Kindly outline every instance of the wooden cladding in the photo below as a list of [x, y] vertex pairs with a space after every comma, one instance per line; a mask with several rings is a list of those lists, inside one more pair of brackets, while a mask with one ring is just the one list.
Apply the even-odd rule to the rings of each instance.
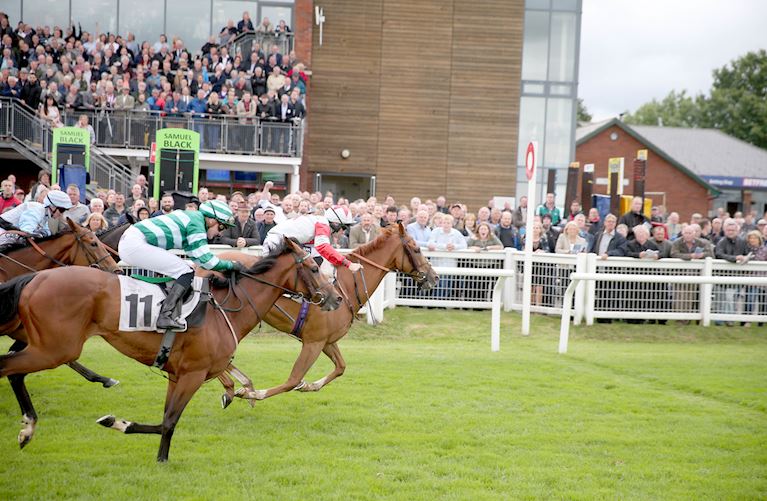
[[[412, 0], [368, 0], [361, 2], [322, 0], [325, 17], [323, 46], [318, 45], [318, 30], [314, 30], [309, 121], [310, 134], [306, 145], [308, 169], [314, 172], [349, 172], [377, 174], [377, 196], [392, 195], [403, 204], [413, 196], [432, 198], [442, 194], [452, 201], [460, 200], [475, 209], [494, 195], [514, 195], [524, 4], [523, 0], [482, 0], [471, 2]], [[340, 150], [348, 149], [352, 156], [342, 161]]]

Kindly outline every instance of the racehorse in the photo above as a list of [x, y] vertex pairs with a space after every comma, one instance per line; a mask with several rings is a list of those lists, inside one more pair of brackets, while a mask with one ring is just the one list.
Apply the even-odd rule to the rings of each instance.
[[[0, 281], [6, 281], [20, 275], [60, 266], [97, 266], [106, 271], [120, 271], [113, 259], [107, 259], [109, 248], [104, 241], [99, 246], [100, 237], [109, 235], [113, 240], [120, 237], [127, 227], [108, 230], [97, 237], [93, 231], [67, 219], [71, 232], [64, 232], [40, 239], [29, 237], [19, 231], [19, 236], [28, 242], [22, 242], [5, 247], [0, 254]], [[108, 388], [117, 384], [117, 380], [96, 374], [74, 360], [67, 365], [89, 381], [99, 383]], [[25, 347], [24, 341], [17, 341], [11, 346], [10, 351], [19, 351]], [[21, 376], [20, 391], [23, 386], [23, 376]], [[19, 383], [11, 383], [15, 390]]]
[[[238, 260], [248, 267], [248, 272], [236, 275], [227, 290], [213, 290], [213, 297], [224, 306], [230, 299], [239, 301], [243, 306], [227, 315], [221, 310], [214, 312], [209, 304], [202, 326], [192, 328], [178, 337], [164, 369], [170, 374], [162, 424], [145, 425], [116, 419], [107, 415], [98, 422], [126, 433], [149, 433], [161, 435], [157, 461], [167, 461], [174, 429], [185, 407], [200, 386], [226, 369], [238, 344], [263, 317], [283, 292], [309, 293], [313, 302], [328, 310], [337, 308], [342, 300], [320, 273], [317, 265], [294, 241], [286, 240], [280, 254], [261, 259], [235, 252], [224, 253], [221, 257]], [[28, 346], [21, 351], [0, 356], [0, 377], [26, 374], [52, 368], [78, 358], [87, 339], [99, 335], [120, 352], [146, 365], [151, 365], [161, 345], [161, 336], [154, 332], [125, 332], [119, 330], [120, 305], [121, 297], [118, 277], [89, 268], [78, 267], [49, 270], [16, 278], [0, 286], [0, 324], [18, 315], [27, 333]], [[22, 410], [24, 427], [19, 434], [19, 443], [22, 448], [32, 439], [37, 417], [28, 393], [17, 397]]]
[[[317, 391], [344, 373], [346, 365], [336, 342], [347, 334], [357, 313], [369, 299], [368, 291], [373, 292], [388, 272], [396, 270], [410, 276], [421, 289], [429, 290], [436, 285], [438, 278], [416, 243], [405, 231], [402, 224], [383, 229], [381, 235], [371, 242], [357, 249], [346, 258], [364, 263], [360, 277], [343, 267], [338, 267], [337, 282], [343, 292], [347, 306], [331, 312], [323, 312], [311, 305], [300, 333], [294, 331], [301, 307], [298, 303], [287, 298], [280, 298], [263, 320], [280, 330], [298, 337], [303, 344], [300, 354], [287, 381], [283, 384], [266, 390], [254, 390], [247, 376], [232, 365], [227, 370], [246, 386], [235, 393], [233, 381], [224, 373], [219, 378], [228, 392], [221, 398], [225, 408], [231, 401], [233, 395], [250, 400], [261, 400], [294, 389], [304, 392]], [[323, 351], [335, 366], [329, 374], [315, 382], [307, 384], [302, 379], [320, 355]]]

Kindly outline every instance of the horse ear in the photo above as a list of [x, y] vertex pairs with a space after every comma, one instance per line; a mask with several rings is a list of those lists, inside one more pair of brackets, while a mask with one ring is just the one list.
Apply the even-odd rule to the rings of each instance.
[[78, 228], [81, 228], [81, 226], [70, 218], [66, 217], [65, 218], [65, 219], [67, 223], [73, 232], [76, 232]]
[[132, 225], [136, 223], [136, 219], [135, 218], [131, 213], [127, 212], [126, 213], [126, 220]]
[[401, 221], [398, 221], [398, 226], [400, 235], [403, 236], [405, 235], [405, 230]]

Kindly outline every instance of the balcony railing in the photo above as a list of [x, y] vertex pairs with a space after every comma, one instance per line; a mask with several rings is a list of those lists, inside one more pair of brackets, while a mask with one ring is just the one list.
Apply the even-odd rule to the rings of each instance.
[[196, 131], [200, 134], [200, 152], [235, 154], [295, 157], [302, 157], [303, 135], [304, 127], [303, 120], [298, 120], [294, 123], [284, 123], [254, 118], [247, 119], [227, 116], [213, 118], [209, 115], [187, 114], [171, 114], [149, 111], [124, 111], [89, 110], [83, 111], [62, 112], [62, 120], [65, 125], [74, 125], [83, 113], [88, 116], [96, 135], [96, 145], [103, 147], [149, 149], [154, 140], [156, 131], [163, 128], [183, 128]]
[[268, 57], [271, 53], [271, 46], [277, 45], [279, 54], [288, 55], [293, 48], [294, 42], [294, 37], [293, 33], [281, 34], [269, 34], [249, 32], [245, 32], [240, 34], [232, 40], [230, 44], [231, 48], [230, 52], [233, 56], [238, 54], [242, 56], [243, 61], [248, 61], [249, 55], [252, 51], [255, 43], [259, 44], [261, 50], [267, 59], [266, 63], [268, 63]]

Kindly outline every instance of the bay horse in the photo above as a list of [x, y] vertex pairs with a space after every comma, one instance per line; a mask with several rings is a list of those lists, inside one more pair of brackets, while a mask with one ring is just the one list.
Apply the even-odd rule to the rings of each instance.
[[[337, 282], [343, 292], [345, 306], [331, 312], [324, 312], [310, 304], [309, 312], [299, 336], [302, 346], [300, 354], [287, 381], [281, 385], [264, 390], [254, 390], [248, 378], [232, 364], [227, 370], [246, 386], [235, 393], [233, 381], [225, 374], [219, 377], [227, 392], [222, 398], [224, 408], [230, 403], [234, 395], [251, 401], [264, 399], [294, 389], [304, 392], [318, 391], [345, 372], [346, 364], [336, 343], [347, 334], [357, 313], [369, 299], [368, 292], [372, 293], [389, 271], [399, 271], [410, 276], [421, 290], [429, 290], [437, 284], [438, 277], [416, 243], [405, 231], [402, 224], [385, 228], [375, 240], [358, 248], [346, 258], [362, 263], [364, 268], [356, 274], [343, 267], [338, 267]], [[287, 298], [280, 298], [263, 320], [282, 332], [291, 333], [298, 318], [301, 305]], [[319, 356], [322, 351], [334, 364], [333, 370], [326, 376], [312, 383], [304, 383], [303, 378]]]
[[[93, 231], [67, 219], [71, 232], [64, 232], [42, 238], [32, 238], [19, 231], [19, 236], [27, 241], [7, 246], [0, 252], [0, 282], [4, 282], [20, 275], [61, 266], [97, 266], [105, 271], [118, 272], [119, 268], [113, 259], [108, 259], [110, 248], [101, 238], [109, 236], [112, 240], [118, 239], [129, 225], [108, 230], [96, 236]], [[74, 360], [67, 365], [90, 382], [100, 383], [103, 387], [108, 388], [119, 383], [117, 380], [103, 376], [91, 371]], [[25, 345], [23, 341], [18, 340], [11, 346], [10, 351], [20, 351]], [[18, 384], [23, 392], [23, 375], [20, 383], [11, 382], [15, 390]], [[0, 333], [6, 327], [0, 326]]]
[[[341, 300], [331, 284], [320, 274], [318, 265], [294, 241], [286, 240], [279, 254], [260, 259], [237, 252], [222, 253], [221, 258], [238, 260], [248, 267], [248, 272], [235, 274], [228, 289], [212, 291], [213, 298], [224, 306], [231, 300], [239, 301], [240, 307], [227, 315], [207, 304], [207, 314], [202, 325], [177, 336], [175, 346], [164, 369], [170, 375], [162, 423], [158, 425], [145, 425], [116, 419], [107, 415], [98, 422], [126, 433], [149, 433], [161, 435], [157, 461], [167, 461], [174, 429], [185, 407], [199, 387], [207, 380], [220, 374], [229, 364], [238, 344], [262, 318], [284, 291], [311, 296], [312, 300], [328, 310], [337, 308]], [[151, 365], [161, 345], [161, 336], [155, 332], [125, 332], [119, 330], [120, 304], [120, 287], [118, 277], [92, 268], [70, 267], [49, 270], [16, 278], [0, 286], [0, 323], [7, 322], [9, 318], [19, 316], [26, 333], [28, 346], [20, 351], [0, 356], [0, 377], [26, 374], [53, 368], [78, 358], [87, 339], [98, 335], [123, 354], [145, 365]], [[17, 398], [23, 414], [23, 426], [18, 439], [20, 447], [24, 447], [32, 438], [37, 419], [29, 394]]]

